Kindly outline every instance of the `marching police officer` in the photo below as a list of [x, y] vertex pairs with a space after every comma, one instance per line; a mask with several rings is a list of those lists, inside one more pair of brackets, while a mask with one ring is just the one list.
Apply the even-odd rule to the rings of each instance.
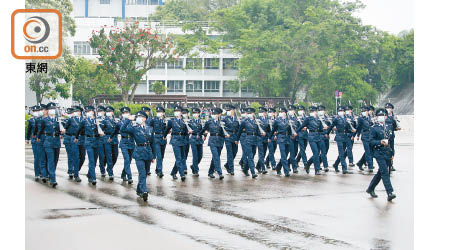
[[[239, 166], [240, 165], [242, 170], [243, 170], [245, 165], [246, 165], [246, 159], [244, 147], [245, 147], [246, 139], [245, 141], [246, 135], [246, 133], [243, 133], [240, 138], [239, 140], [241, 145], [241, 152], [242, 150], [241, 158], [239, 162]], [[239, 124], [240, 124], [247, 119], [247, 107], [243, 107], [245, 108], [241, 108], [241, 118], [239, 122]]]
[[298, 173], [298, 165], [296, 159], [297, 154], [298, 150], [297, 127], [298, 129], [300, 125], [298, 120], [296, 116], [296, 112], [297, 108], [295, 105], [289, 105], [288, 108], [288, 117], [290, 125], [294, 130], [291, 137], [289, 137], [289, 162], [292, 166], [293, 173]]
[[265, 163], [266, 167], [269, 168], [269, 163], [271, 166], [272, 170], [276, 170], [276, 165], [275, 156], [274, 156], [277, 146], [277, 144], [273, 137], [276, 135], [271, 135], [273, 136], [269, 137], [270, 131], [272, 131], [274, 122], [275, 122], [276, 116], [276, 110], [273, 108], [269, 107], [268, 110], [268, 118], [269, 132], [267, 136], [268, 138], [268, 142], [267, 146], [268, 148], [268, 152], [269, 152], [266, 158]]
[[31, 108], [32, 110], [32, 116], [28, 121], [27, 131], [26, 136], [26, 140], [27, 144], [29, 144], [31, 138], [32, 150], [34, 158], [34, 163], [35, 181], [39, 181], [39, 179], [42, 175], [41, 174], [41, 165], [40, 167], [41, 161], [41, 152], [39, 148], [39, 143], [37, 142], [38, 128], [38, 120], [40, 116], [39, 113], [41, 111], [41, 107], [38, 105], [36, 105]]
[[255, 120], [259, 123], [259, 127], [264, 131], [265, 135], [259, 135], [257, 139], [258, 159], [258, 161], [256, 167], [259, 173], [266, 174], [267, 174], [266, 166], [265, 166], [264, 162], [268, 146], [268, 134], [270, 130], [269, 121], [267, 117], [267, 109], [264, 107], [259, 107], [259, 111], [258, 115], [259, 117]]
[[268, 136], [274, 140], [278, 145], [280, 151], [281, 157], [280, 162], [282, 163], [276, 167], [277, 173], [279, 175], [281, 175], [281, 167], [283, 167], [284, 173], [286, 177], [290, 176], [289, 164], [287, 159], [287, 155], [289, 151], [289, 137], [293, 135], [287, 118], [287, 109], [283, 107], [279, 107], [279, 118], [275, 120], [272, 130]]
[[[361, 115], [358, 119], [357, 132], [357, 141], [361, 137], [362, 142], [364, 149], [365, 162], [367, 162], [369, 170], [369, 172], [373, 172], [373, 159], [370, 146], [369, 135], [370, 127], [373, 125], [371, 120], [369, 116], [369, 107], [365, 106], [361, 108]], [[363, 165], [361, 161], [360, 161], [356, 164], [362, 172], [363, 169], [362, 166]]]
[[69, 136], [71, 141], [70, 146], [71, 146], [70, 153], [72, 156], [72, 168], [73, 172], [74, 180], [77, 182], [81, 182], [79, 175], [79, 171], [81, 166], [84, 162], [85, 157], [84, 140], [84, 134], [80, 135], [80, 138], [77, 142], [75, 137], [78, 130], [81, 124], [82, 119], [81, 114], [82, 108], [78, 106], [73, 106], [73, 115], [66, 120], [64, 126], [66, 130], [65, 136]]
[[[323, 143], [322, 138], [322, 133], [324, 130], [323, 124], [319, 119], [317, 115], [317, 107], [313, 106], [309, 107], [310, 117], [309, 115], [298, 129], [300, 130], [307, 126], [308, 132], [308, 141], [310, 145], [311, 149], [313, 153], [313, 159], [315, 171], [315, 175], [320, 175], [320, 159], [319, 161], [320, 156], [319, 151], [321, 147], [321, 143]], [[305, 169], [308, 174], [309, 172], [309, 165]], [[324, 160], [324, 167], [327, 168], [327, 165], [325, 165], [326, 160]], [[329, 135], [324, 135], [327, 136]]]
[[[395, 153], [395, 147], [394, 149], [395, 141], [395, 131], [397, 131], [401, 129], [393, 113], [394, 105], [390, 103], [386, 103], [385, 106], [386, 111], [387, 109], [388, 116], [387, 114], [386, 124], [391, 132], [389, 139], [389, 146], [391, 147], [392, 153], [392, 157], [394, 157]], [[393, 159], [390, 163], [390, 170], [392, 171], [396, 171], [394, 167], [393, 166]]]
[[106, 160], [107, 168], [106, 170], [108, 174], [110, 181], [114, 180], [114, 175], [113, 171], [114, 163], [114, 155], [116, 154], [116, 150], [118, 146], [118, 142], [117, 135], [119, 133], [120, 127], [116, 123], [114, 119], [114, 108], [110, 106], [105, 108], [106, 115], [104, 119], [100, 123], [105, 135], [99, 140], [103, 142], [104, 153]]
[[[189, 137], [190, 139], [189, 133], [186, 133], [185, 138], [185, 147], [184, 145], [185, 152], [184, 154], [185, 160], [186, 163], [188, 157], [190, 145], [189, 142]], [[183, 121], [185, 124], [189, 124], [189, 111], [188, 109], [183, 107], [181, 113], [182, 111], [182, 117]], [[187, 166], [184, 170], [184, 173], [186, 176], [187, 172]]]
[[[152, 113], [152, 109], [150, 107], [144, 106], [140, 109], [147, 115], [147, 118], [145, 122], [147, 126], [150, 126], [150, 121], [153, 115]], [[151, 162], [153, 161], [146, 161], [146, 167], [145, 165], [146, 172], [148, 176], [151, 175], [150, 166], [151, 168]], [[152, 148], [152, 152], [153, 150], [153, 141], [151, 141], [149, 146]], [[155, 158], [154, 154], [152, 154], [153, 158], [152, 160]]]
[[[133, 152], [132, 156], [135, 160], [138, 171], [138, 183], [137, 187], [136, 192], [138, 196], [143, 198], [144, 201], [147, 201], [148, 197], [148, 191], [146, 182], [147, 176], [146, 166], [151, 164], [145, 162], [152, 161], [153, 157], [152, 154], [152, 150], [150, 146], [150, 142], [152, 141], [153, 132], [151, 127], [147, 125], [145, 121], [148, 117], [144, 111], [138, 111], [135, 116], [133, 115], [127, 117], [123, 122], [120, 129], [121, 133], [131, 134], [136, 144], [136, 146]], [[134, 126], [131, 121], [136, 120], [136, 125]]]
[[239, 138], [243, 132], [246, 133], [245, 144], [244, 149], [246, 160], [247, 165], [245, 165], [243, 171], [246, 176], [249, 176], [248, 171], [250, 169], [252, 176], [252, 178], [256, 178], [258, 176], [255, 172], [254, 156], [256, 152], [258, 136], [264, 136], [267, 134], [264, 132], [260, 132], [257, 122], [254, 117], [255, 109], [251, 107], [247, 109], [247, 119], [241, 123], [237, 134], [237, 138]]
[[156, 108], [156, 117], [150, 119], [149, 124], [153, 129], [154, 134], [153, 139], [153, 152], [156, 158], [156, 169], [155, 171], [158, 177], [161, 178], [164, 176], [163, 171], [163, 167], [162, 163], [164, 158], [165, 149], [167, 144], [167, 140], [164, 136], [164, 132], [167, 125], [165, 119], [165, 110], [161, 105]]
[[238, 130], [239, 126], [239, 122], [236, 116], [235, 109], [234, 105], [229, 104], [225, 106], [226, 112], [226, 116], [222, 120], [223, 124], [224, 122], [225, 129], [230, 136], [227, 138], [225, 138], [225, 145], [227, 153], [227, 160], [224, 166], [229, 174], [234, 175], [234, 160], [238, 151], [238, 140], [236, 134]]
[[387, 198], [388, 202], [397, 197], [393, 192], [393, 188], [391, 183], [390, 178], [388, 167], [388, 162], [391, 160], [392, 154], [389, 143], [389, 137], [391, 132], [386, 124], [386, 121], [388, 114], [387, 110], [383, 109], [377, 109], [375, 113], [377, 117], [377, 121], [374, 126], [371, 127], [369, 133], [370, 146], [373, 147], [373, 155], [377, 162], [379, 167], [377, 172], [374, 176], [369, 186], [366, 191], [368, 193], [374, 198], [379, 197], [375, 194], [374, 190], [378, 183], [382, 180], [388, 196]]
[[175, 181], [177, 178], [176, 174], [179, 173], [182, 181], [185, 181], [186, 177], [185, 176], [186, 163], [186, 159], [184, 155], [186, 151], [185, 150], [186, 143], [185, 138], [188, 132], [187, 127], [182, 118], [182, 106], [174, 106], [174, 112], [175, 118], [169, 120], [164, 132], [164, 139], [171, 129], [171, 138], [170, 143], [172, 146], [174, 154], [176, 160], [176, 164], [171, 171], [171, 175]]
[[219, 108], [214, 108], [211, 115], [211, 119], [206, 122], [200, 133], [201, 137], [206, 136], [206, 131], [209, 131], [209, 136], [208, 145], [210, 148], [212, 155], [212, 162], [208, 171], [208, 178], [215, 178], [214, 173], [214, 169], [219, 175], [219, 179], [221, 180], [224, 178], [221, 167], [220, 162], [220, 156], [224, 143], [225, 132], [224, 128], [220, 125], [220, 115], [222, 114], [222, 110]]
[[[336, 131], [335, 140], [337, 144], [338, 150], [338, 158], [340, 161], [342, 168], [343, 174], [347, 174], [352, 173], [347, 170], [347, 165], [345, 159], [346, 158], [345, 151], [347, 146], [348, 140], [348, 135], [347, 131], [351, 128], [349, 128], [350, 124], [347, 121], [345, 117], [345, 110], [342, 106], [338, 106], [338, 116], [334, 118], [332, 123], [330, 127], [329, 127], [327, 131], [327, 135], [329, 135], [332, 129], [336, 126]], [[336, 172], [339, 172], [338, 168], [338, 164], [334, 163], [333, 166]]]
[[[306, 154], [306, 148], [308, 144], [308, 139], [307, 141], [308, 135], [307, 128], [303, 128], [303, 129], [297, 131], [297, 135], [296, 138], [298, 143], [299, 149], [298, 156], [297, 154], [296, 160], [297, 164], [302, 160], [303, 162], [304, 167], [308, 164], [308, 160]], [[298, 124], [300, 125], [305, 121], [306, 117], [305, 112], [305, 108], [303, 105], [299, 105], [298, 108]], [[311, 160], [311, 165], [312, 163], [312, 157]]]
[[48, 173], [50, 180], [50, 185], [55, 188], [57, 184], [56, 179], [55, 172], [59, 157], [60, 149], [61, 145], [60, 136], [65, 133], [64, 128], [60, 126], [58, 118], [56, 116], [56, 104], [52, 102], [47, 104], [48, 116], [44, 117], [42, 121], [41, 129], [38, 133], [38, 140], [44, 139], [44, 148], [47, 159], [48, 169]]
[[48, 174], [47, 157], [44, 148], [45, 136], [40, 137], [39, 139], [39, 134], [42, 128], [43, 124], [43, 119], [48, 116], [48, 114], [47, 105], [43, 104], [40, 105], [39, 117], [35, 120], [37, 128], [36, 143], [37, 141], [37, 148], [39, 152], [40, 158], [39, 157], [40, 162], [40, 166], [41, 182], [46, 183], [48, 178]]
[[[121, 150], [124, 161], [124, 166], [121, 174], [121, 178], [124, 182], [128, 180], [128, 184], [132, 184], [133, 182], [132, 178], [131, 167], [130, 168], [133, 152], [135, 148], [135, 144], [133, 134], [123, 131], [119, 131], [121, 137], [120, 141], [119, 146]], [[123, 123], [129, 118], [130, 114], [130, 107], [120, 107], [121, 116], [121, 120], [118, 122], [117, 126], [122, 127]]]
[[[67, 127], [65, 126], [64, 125], [66, 132], [63, 136], [63, 143], [65, 146], [68, 162], [68, 171], [69, 179], [73, 179], [74, 175], [74, 168], [73, 161], [74, 155], [72, 152], [72, 147], [73, 149], [72, 142], [73, 144], [72, 139], [73, 132], [71, 131], [72, 132], [67, 131]], [[68, 108], [67, 107], [66, 112], [68, 118], [64, 121], [63, 120], [63, 124], [65, 124], [70, 120], [73, 115], [74, 109], [72, 108]]]
[[96, 175], [95, 170], [98, 157], [99, 144], [100, 136], [103, 136], [105, 134], [100, 134], [99, 127], [95, 115], [95, 108], [92, 106], [86, 106], [85, 109], [86, 117], [82, 120], [79, 128], [76, 134], [74, 142], [77, 142], [79, 138], [81, 133], [84, 132], [85, 140], [85, 147], [87, 152], [89, 165], [88, 174], [87, 173], [88, 180], [92, 185], [96, 185]]
[[[97, 148], [98, 154], [98, 161], [101, 174], [101, 177], [104, 178], [106, 177], [106, 171], [105, 169], [106, 161], [105, 142], [103, 138], [100, 138], [98, 141], [98, 150]], [[99, 123], [102, 124], [105, 116], [105, 107], [100, 105], [100, 106], [97, 107], [97, 114], [96, 121], [97, 119]]]
[[[318, 108], [318, 112], [317, 112], [319, 120], [322, 124], [323, 128], [324, 128], [322, 133], [321, 131], [321, 136], [322, 142], [321, 140], [319, 150], [320, 152], [319, 163], [323, 163], [324, 168], [325, 172], [329, 172], [328, 165], [327, 155], [329, 148], [329, 137], [327, 133], [327, 129], [331, 124], [332, 123], [328, 121], [328, 119], [326, 115], [326, 109], [324, 105], [319, 105]], [[313, 162], [313, 157], [312, 157], [308, 160], [307, 165], [308, 169], [309, 168]]]
[[203, 126], [202, 127], [202, 122], [199, 117], [200, 115], [200, 109], [195, 107], [193, 108], [192, 109], [193, 117], [194, 118], [189, 121], [189, 125], [192, 130], [193, 130], [191, 135], [189, 139], [189, 142], [192, 149], [192, 164], [190, 167], [194, 176], [197, 177], [199, 176], [199, 164], [203, 156], [203, 144], [204, 142], [200, 134], [202, 130]]

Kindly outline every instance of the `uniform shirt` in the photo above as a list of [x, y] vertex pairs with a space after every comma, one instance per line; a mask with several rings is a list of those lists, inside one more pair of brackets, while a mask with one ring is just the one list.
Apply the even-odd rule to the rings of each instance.
[[38, 133], [38, 138], [45, 138], [44, 144], [44, 147], [60, 148], [61, 144], [59, 136], [61, 135], [58, 121], [56, 117], [52, 117], [48, 116], [46, 117], [42, 118], [40, 131]]
[[222, 120], [224, 123], [225, 130], [227, 131], [230, 136], [230, 138], [225, 138], [225, 142], [226, 141], [234, 142], [238, 140], [236, 134], [238, 130], [240, 125], [239, 122], [235, 116], [226, 116], [222, 118]]
[[101, 129], [104, 131], [105, 135], [105, 136], [102, 137], [102, 139], [104, 143], [108, 143], [108, 139], [112, 139], [111, 144], [118, 144], [117, 134], [119, 133], [120, 129], [120, 128], [116, 123], [112, 117], [105, 117], [105, 118], [101, 120], [100, 125]]
[[309, 115], [298, 129], [300, 130], [304, 128], [305, 127], [307, 128], [309, 132], [308, 135], [308, 140], [311, 141], [319, 142], [321, 139], [321, 132], [323, 132], [323, 126], [319, 119], [316, 117], [310, 116]]
[[[267, 143], [268, 137], [268, 135], [271, 129], [270, 130], [269, 119], [265, 116], [255, 119], [260, 123], [260, 126], [265, 133], [266, 133], [263, 137], [261, 134], [258, 138], [258, 143]], [[258, 130], [259, 132], [259, 127]]]
[[224, 143], [224, 133], [219, 121], [215, 119], [216, 120], [210, 119], [205, 124], [200, 133], [201, 136], [204, 136], [205, 132], [208, 131], [210, 135], [209, 134], [208, 146], [222, 147]]
[[87, 118], [82, 119], [80, 125], [76, 134], [75, 137], [77, 139], [79, 138], [80, 134], [84, 132], [85, 138], [85, 146], [88, 147], [88, 146], [93, 147], [97, 147], [99, 142], [99, 135], [97, 126], [95, 118], [91, 118], [85, 117]]
[[291, 128], [290, 128], [288, 119], [279, 117], [280, 118], [275, 119], [272, 129], [269, 134], [269, 138], [277, 137], [277, 140], [276, 140], [278, 144], [285, 144], [289, 143], [289, 138], [292, 134]]
[[347, 140], [347, 136], [346, 132], [348, 129], [349, 125], [345, 118], [346, 117], [336, 116], [333, 120], [326, 133], [329, 135], [333, 128], [336, 127], [336, 135], [334, 140], [337, 141], [343, 141]]
[[386, 120], [385, 124], [391, 132], [390, 138], [395, 138], [395, 132], [398, 128], [398, 125], [396, 120], [394, 116], [392, 115], [388, 115]]
[[297, 133], [297, 138], [300, 139], [307, 139], [308, 135], [308, 131], [303, 129], [299, 129], [302, 124], [303, 124], [307, 117], [308, 116], [302, 115], [304, 116], [300, 116], [296, 119], [298, 120]]
[[261, 136], [258, 126], [255, 119], [251, 119], [249, 118], [242, 122], [241, 123], [239, 129], [237, 133], [237, 138], [241, 138], [240, 137], [242, 133], [246, 133], [246, 137], [245, 140], [247, 144], [252, 145], [257, 145], [257, 142], [258, 136]]
[[376, 122], [370, 129], [369, 132], [369, 142], [370, 146], [374, 149], [374, 157], [379, 158], [389, 159], [391, 156], [391, 151], [390, 147], [381, 145], [381, 140], [385, 139], [389, 139], [389, 135], [391, 131], [389, 129], [385, 124]]
[[295, 115], [291, 116], [292, 115], [287, 115], [289, 121], [291, 125], [295, 132], [296, 135], [297, 133], [297, 131], [300, 126], [300, 124], [296, 116]]
[[126, 120], [129, 120], [127, 119], [122, 119], [118, 121], [116, 125], [119, 129], [119, 134], [121, 135], [121, 139], [119, 145], [120, 148], [123, 149], [133, 149], [135, 148], [135, 144], [133, 136], [133, 134], [125, 131], [120, 130]]
[[[353, 115], [349, 115], [345, 114], [344, 117], [348, 123], [352, 125], [352, 127], [356, 129], [357, 125]], [[356, 134], [356, 132], [352, 132], [352, 129], [350, 125], [346, 127], [346, 132], [350, 137], [354, 137]]]
[[26, 136], [26, 140], [28, 140], [29, 141], [31, 137], [31, 142], [32, 144], [36, 143], [36, 137], [38, 133], [38, 123], [37, 118], [33, 117], [31, 117], [28, 121], [27, 131]]
[[172, 145], [179, 146], [183, 146], [187, 143], [185, 141], [185, 137], [188, 133], [188, 130], [182, 118], [178, 119], [179, 118], [171, 118], [173, 119], [169, 120], [164, 132], [164, 138], [166, 137], [170, 130], [172, 130], [171, 133], [171, 137], [170, 144]]
[[358, 119], [357, 131], [356, 134], [358, 137], [362, 134], [361, 140], [369, 140], [369, 131], [371, 126], [373, 125], [372, 122], [368, 116], [360, 116]]
[[133, 125], [130, 119], [124, 119], [119, 131], [122, 133], [130, 134], [136, 143], [136, 147], [133, 153], [132, 157], [137, 160], [153, 160], [152, 150], [150, 146], [149, 146], [153, 139], [153, 128], [145, 124], [139, 125]]
[[159, 144], [164, 145], [168, 142], [165, 140], [163, 140], [163, 135], [167, 125], [165, 119], [163, 118], [155, 117], [151, 119], [149, 119], [148, 125], [152, 127], [154, 133], [153, 140], [153, 144]]
[[200, 119], [191, 119], [188, 124], [193, 131], [189, 139], [189, 142], [190, 144], [199, 145], [203, 144], [202, 136], [200, 134], [203, 127], [202, 122]]

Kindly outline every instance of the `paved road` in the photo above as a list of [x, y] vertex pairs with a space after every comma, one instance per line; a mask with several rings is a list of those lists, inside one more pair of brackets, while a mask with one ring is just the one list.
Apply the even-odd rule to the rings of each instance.
[[[67, 159], [64, 148], [61, 149], [60, 161], [56, 172], [59, 185], [54, 189], [33, 180], [31, 147], [27, 144], [25, 161], [26, 193], [26, 249], [175, 249], [266, 249], [270, 248], [315, 249], [413, 249], [413, 155], [412, 130], [398, 134], [395, 165], [398, 171], [393, 173], [392, 180], [397, 198], [392, 203], [386, 202], [386, 194], [381, 184], [376, 191], [379, 195], [379, 199], [372, 199], [364, 192], [373, 175], [361, 173], [355, 167], [353, 175], [344, 175], [331, 172], [321, 176], [308, 175], [303, 171], [289, 178], [277, 176], [275, 171], [254, 180], [239, 172], [234, 176], [226, 175], [224, 180], [207, 179], [207, 170], [212, 155], [206, 147], [199, 178], [189, 176], [185, 182], [173, 181], [168, 174], [174, 162], [171, 146], [167, 147], [166, 158], [164, 164], [166, 175], [162, 180], [153, 175], [147, 180], [150, 192], [148, 204], [138, 199], [135, 193], [136, 183], [130, 185], [122, 183], [119, 176], [123, 165], [122, 157], [115, 165], [115, 181], [101, 180], [94, 186], [90, 186], [83, 174], [81, 183], [75, 183], [67, 179]], [[332, 143], [328, 154], [330, 162], [335, 160], [337, 155], [336, 144]], [[362, 144], [356, 143], [354, 150], [355, 159], [362, 155]], [[87, 169], [87, 161], [80, 172], [85, 175]], [[138, 175], [133, 161], [133, 176]]]

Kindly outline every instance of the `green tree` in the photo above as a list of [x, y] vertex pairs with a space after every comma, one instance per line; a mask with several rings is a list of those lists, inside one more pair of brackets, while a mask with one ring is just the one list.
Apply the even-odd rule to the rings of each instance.
[[164, 84], [160, 81], [157, 81], [152, 84], [152, 89], [155, 94], [160, 95], [164, 93], [165, 93], [166, 89], [167, 89]]
[[100, 31], [93, 31], [92, 36], [89, 41], [92, 48], [98, 49], [99, 57], [99, 61], [103, 69], [113, 75], [116, 85], [120, 88], [123, 102], [133, 102], [135, 91], [140, 81], [147, 71], [155, 66], [158, 61], [166, 62], [174, 59], [175, 53], [173, 47], [172, 38], [169, 36], [159, 35], [157, 31], [154, 31], [149, 28], [140, 28], [138, 22], [135, 23], [127, 24], [123, 27], [114, 27], [109, 30], [105, 27], [101, 28]]
[[73, 98], [80, 101], [85, 104], [89, 103], [90, 99], [100, 94], [107, 94], [111, 95], [120, 93], [115, 83], [112, 75], [104, 70], [102, 67], [98, 67], [98, 63], [94, 61], [87, 59], [83, 57], [77, 57], [71, 70], [74, 77], [73, 88]]

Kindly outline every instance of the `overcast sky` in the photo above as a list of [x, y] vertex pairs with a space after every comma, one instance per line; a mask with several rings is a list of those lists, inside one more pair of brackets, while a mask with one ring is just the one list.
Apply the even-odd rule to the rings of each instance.
[[414, 0], [360, 0], [367, 6], [363, 10], [356, 14], [362, 19], [363, 24], [373, 25], [382, 30], [387, 31], [393, 34], [397, 34], [401, 31], [410, 29], [414, 27]]

